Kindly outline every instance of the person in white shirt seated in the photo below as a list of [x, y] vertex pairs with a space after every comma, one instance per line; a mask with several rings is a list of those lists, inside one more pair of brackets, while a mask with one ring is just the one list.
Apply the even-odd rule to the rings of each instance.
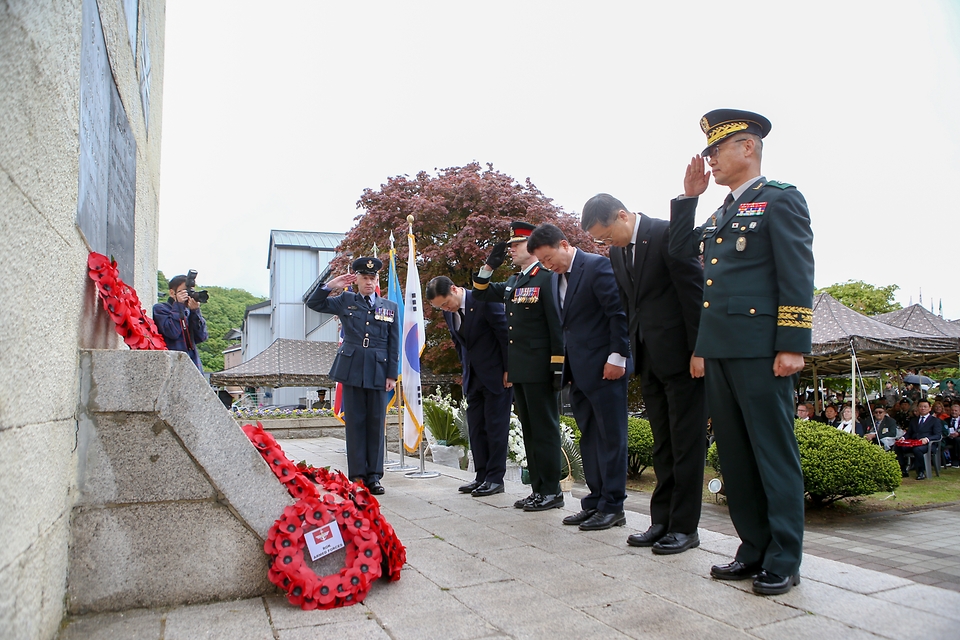
[[863, 425], [853, 419], [853, 412], [850, 405], [844, 405], [841, 414], [841, 422], [836, 428], [847, 433], [863, 436], [865, 432]]

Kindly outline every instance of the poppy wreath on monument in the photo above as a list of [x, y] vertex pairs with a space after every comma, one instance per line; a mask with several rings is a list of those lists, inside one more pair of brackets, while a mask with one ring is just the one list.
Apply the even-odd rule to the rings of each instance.
[[[405, 549], [392, 527], [380, 513], [378, 502], [361, 483], [353, 483], [341, 472], [290, 461], [274, 438], [259, 424], [247, 424], [241, 428], [297, 503], [287, 507], [269, 530], [263, 549], [271, 558], [268, 579], [286, 594], [289, 602], [304, 609], [327, 609], [355, 604], [365, 598], [375, 580], [380, 576], [399, 581], [401, 569], [406, 560]], [[345, 548], [345, 562], [339, 570], [323, 575], [318, 574], [312, 563], [341, 548]]]
[[88, 257], [88, 275], [95, 283], [105, 310], [113, 321], [117, 332], [131, 349], [144, 350], [167, 350], [166, 343], [152, 319], [145, 314], [135, 290], [123, 282], [119, 275], [116, 262], [99, 253], [91, 252]]

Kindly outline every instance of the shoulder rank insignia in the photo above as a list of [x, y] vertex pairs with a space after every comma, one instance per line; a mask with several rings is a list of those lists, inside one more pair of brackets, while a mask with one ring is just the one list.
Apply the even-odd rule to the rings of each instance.
[[740, 204], [736, 217], [753, 216], [759, 216], [764, 214], [767, 202], [751, 202]]
[[796, 188], [795, 185], [783, 182], [775, 181], [768, 181], [767, 184], [768, 186], [775, 187], [781, 189]]
[[540, 265], [537, 265], [530, 271], [529, 276], [532, 277], [536, 275], [540, 270]]

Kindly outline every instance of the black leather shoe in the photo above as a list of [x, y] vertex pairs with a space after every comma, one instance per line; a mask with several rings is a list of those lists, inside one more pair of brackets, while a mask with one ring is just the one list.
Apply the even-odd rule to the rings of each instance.
[[596, 509], [584, 509], [576, 514], [565, 517], [561, 522], [565, 525], [579, 525], [591, 518], [596, 513]]
[[542, 511], [557, 508], [562, 508], [564, 504], [563, 494], [547, 494], [545, 495], [539, 495], [538, 498], [531, 503], [523, 507], [523, 510], [528, 512], [537, 511]]
[[919, 481], [925, 480], [926, 478], [925, 473], [921, 472], [918, 472], [917, 474], [917, 478], [915, 478]]
[[605, 530], [617, 526], [624, 526], [626, 523], [625, 513], [621, 511], [617, 513], [610, 514], [597, 511], [587, 520], [579, 525], [579, 529], [583, 531], [588, 531]]
[[667, 529], [666, 525], [660, 524], [652, 524], [645, 532], [632, 534], [628, 536], [627, 541], [628, 545], [636, 547], [648, 547], [652, 546], [663, 537], [667, 534]]
[[652, 546], [652, 553], [659, 555], [664, 555], [677, 554], [692, 548], [698, 547], [700, 543], [699, 536], [697, 532], [690, 534], [685, 534], [673, 532], [669, 532]]
[[765, 595], [773, 595], [782, 594], [788, 592], [793, 586], [797, 586], [800, 582], [800, 578], [799, 574], [783, 577], [763, 570], [758, 574], [753, 583], [753, 589], [755, 593]]
[[504, 492], [504, 485], [501, 483], [494, 483], [484, 482], [477, 487], [477, 488], [473, 490], [471, 495], [475, 497], [482, 497], [502, 493]]
[[525, 498], [516, 501], [513, 506], [518, 509], [523, 509], [526, 505], [531, 503], [536, 500], [536, 499], [539, 494], [532, 493]]
[[909, 476], [908, 472], [906, 470], [902, 470], [902, 478], [908, 478]]
[[378, 480], [373, 480], [366, 486], [369, 492], [374, 495], [383, 495], [385, 492], [385, 490]]
[[734, 561], [727, 564], [711, 566], [711, 577], [723, 580], [741, 580], [753, 578], [762, 571], [762, 567], [760, 563], [752, 564], [745, 564], [739, 561]]
[[476, 489], [481, 486], [482, 482], [478, 480], [474, 481], [459, 487], [458, 491], [462, 493], [471, 493]]

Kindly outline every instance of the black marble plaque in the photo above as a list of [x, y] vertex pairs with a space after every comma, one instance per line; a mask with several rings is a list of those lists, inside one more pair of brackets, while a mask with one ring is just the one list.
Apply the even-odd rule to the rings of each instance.
[[79, 163], [79, 185], [77, 223], [93, 250], [116, 258], [122, 279], [132, 285], [134, 281], [134, 232], [136, 189], [136, 142], [111, 72], [96, 0], [83, 0], [82, 13], [83, 19], [81, 53]]

